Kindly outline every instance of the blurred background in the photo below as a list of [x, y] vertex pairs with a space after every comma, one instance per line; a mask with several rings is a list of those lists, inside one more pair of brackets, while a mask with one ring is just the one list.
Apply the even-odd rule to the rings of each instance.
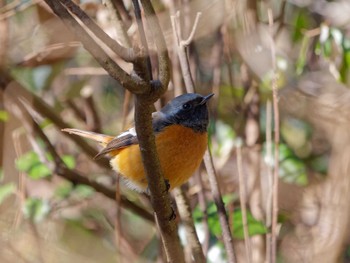
[[[302, 0], [154, 0], [153, 4], [166, 40], [172, 67], [172, 75], [168, 90], [155, 107], [159, 108], [172, 98], [185, 92], [171, 19], [179, 10], [178, 19], [184, 41], [189, 36], [197, 15], [201, 12], [193, 38], [186, 49], [196, 92], [204, 95], [215, 92], [210, 104], [209, 142], [221, 192], [227, 211], [238, 262], [270, 262], [269, 252], [271, 232], [274, 160], [274, 130], [279, 132], [277, 262], [350, 262], [349, 232], [350, 198], [350, 96], [348, 88], [350, 80], [350, 1]], [[133, 97], [105, 72], [79, 42], [79, 36], [65, 26], [42, 0], [0, 0], [0, 254], [0, 262], [165, 262], [151, 207], [146, 197], [127, 189], [110, 169], [107, 159], [92, 160], [98, 149], [98, 145], [61, 133], [62, 128], [70, 127], [116, 135], [133, 122]], [[208, 262], [227, 262], [218, 216], [205, 169], [203, 165], [185, 187], [197, 233]], [[138, 34], [132, 1], [85, 1], [75, 1], [106, 33], [126, 47], [138, 46]], [[157, 69], [156, 52], [150, 30], [145, 23], [152, 64]], [[279, 125], [274, 124], [273, 89], [278, 90]], [[115, 56], [114, 60], [127, 72], [131, 73], [132, 65]], [[242, 204], [248, 210], [246, 215], [248, 235], [244, 235], [244, 224], [242, 220]], [[182, 242], [187, 244], [182, 222], [178, 216], [179, 231]], [[195, 262], [187, 252], [187, 262]]]

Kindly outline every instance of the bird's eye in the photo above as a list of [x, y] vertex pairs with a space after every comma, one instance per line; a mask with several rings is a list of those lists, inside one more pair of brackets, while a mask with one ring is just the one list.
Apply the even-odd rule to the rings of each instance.
[[188, 103], [184, 103], [186, 104], [183, 104], [182, 108], [185, 110], [188, 110], [192, 108], [192, 105]]

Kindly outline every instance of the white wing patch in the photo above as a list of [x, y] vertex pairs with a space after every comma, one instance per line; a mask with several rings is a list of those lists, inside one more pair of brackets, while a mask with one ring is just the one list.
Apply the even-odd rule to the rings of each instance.
[[118, 138], [122, 138], [120, 137], [128, 136], [130, 135], [135, 137], [137, 136], [135, 128], [133, 128], [135, 127], [131, 128], [128, 130], [124, 132], [123, 132], [116, 137]]

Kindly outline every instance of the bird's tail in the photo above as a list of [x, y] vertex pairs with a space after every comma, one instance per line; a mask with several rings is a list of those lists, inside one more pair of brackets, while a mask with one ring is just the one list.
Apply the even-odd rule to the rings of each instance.
[[106, 135], [88, 131], [79, 130], [79, 129], [66, 128], [61, 130], [64, 132], [66, 132], [70, 134], [73, 134], [90, 139], [91, 139], [98, 142], [99, 143], [104, 147], [112, 140], [115, 139], [113, 138], [115, 137]]

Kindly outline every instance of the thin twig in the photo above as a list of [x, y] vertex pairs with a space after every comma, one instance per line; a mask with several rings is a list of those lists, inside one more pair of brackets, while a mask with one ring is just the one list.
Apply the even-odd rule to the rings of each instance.
[[280, 130], [279, 129], [279, 119], [278, 96], [276, 74], [276, 59], [275, 44], [273, 38], [273, 17], [272, 10], [268, 8], [268, 14], [271, 39], [271, 48], [272, 64], [273, 74], [271, 83], [272, 87], [273, 99], [274, 126], [274, 172], [273, 181], [272, 214], [272, 229], [271, 250], [272, 248], [271, 262], [274, 263], [276, 262], [277, 245], [277, 238], [278, 232], [277, 234], [278, 204], [278, 181], [279, 173], [278, 175], [279, 169], [279, 140], [280, 142], [279, 134]]
[[[122, 86], [128, 89], [132, 92], [136, 94], [144, 94], [149, 92], [150, 88], [146, 82], [136, 76], [131, 76], [128, 74], [112, 59], [109, 56], [99, 44], [89, 34], [78, 22], [66, 9], [64, 5], [62, 5], [60, 1], [64, 1], [67, 5], [73, 9], [72, 5], [70, 0], [45, 0], [45, 1], [55, 13], [55, 14], [59, 16], [66, 25], [74, 31], [77, 37], [82, 43], [85, 48], [108, 73], [112, 77], [118, 81], [119, 81]], [[76, 14], [85, 13], [78, 7], [73, 10]], [[95, 27], [94, 30], [98, 30]]]
[[[14, 2], [13, 2], [4, 7], [5, 9], [3, 10], [2, 8], [0, 11], [1, 15], [0, 16], [0, 21], [11, 17], [33, 6], [43, 1], [44, 0], [33, 0], [24, 3], [20, 1], [17, 1], [21, 4], [17, 5], [15, 0]], [[15, 4], [15, 6], [11, 5], [14, 4]]]
[[[271, 102], [269, 99], [266, 104], [266, 151], [267, 173], [267, 184], [266, 213], [266, 219], [265, 224], [267, 228], [271, 228], [272, 216], [272, 203], [273, 183], [273, 175], [272, 164], [271, 162], [273, 158], [272, 155], [272, 131], [271, 133], [272, 125], [272, 115]], [[266, 262], [270, 262], [271, 258], [271, 247], [267, 244], [271, 244], [271, 235], [269, 232], [266, 236]]]
[[[22, 209], [24, 207], [24, 203], [27, 195], [26, 190], [26, 177], [24, 172], [19, 171], [18, 185], [17, 196], [19, 197], [20, 203], [19, 207], [16, 210], [16, 211], [13, 222], [13, 228], [16, 232], [20, 225], [23, 218], [23, 214]], [[23, 155], [23, 151], [21, 143], [20, 136], [23, 135], [24, 131], [21, 127], [13, 131], [12, 136], [14, 144], [14, 148], [16, 155], [17, 159], [18, 158]]]
[[132, 22], [132, 18], [130, 14], [126, 8], [124, 4], [124, 1], [116, 0], [111, 0], [114, 7], [117, 10], [126, 26], [127, 28]]
[[215, 171], [212, 158], [208, 149], [204, 156], [204, 161], [208, 175], [209, 180], [214, 201], [218, 211], [219, 221], [221, 226], [223, 239], [224, 243], [225, 249], [227, 253], [228, 262], [232, 263], [236, 262], [236, 258], [233, 245], [233, 241], [226, 211], [225, 206], [223, 202], [221, 192], [218, 184], [216, 171]]
[[[124, 25], [122, 21], [121, 15], [120, 13], [116, 2], [120, 2], [118, 1], [108, 0], [104, 0], [105, 3], [110, 12], [112, 20], [112, 22], [115, 27], [117, 38], [121, 44], [128, 48], [131, 48], [131, 42]], [[123, 3], [120, 4], [123, 5]]]
[[189, 201], [183, 188], [182, 187], [174, 189], [176, 202], [181, 219], [182, 222], [185, 228], [186, 238], [191, 252], [195, 262], [202, 263], [206, 262], [200, 242], [196, 233], [196, 229], [193, 221], [192, 214], [190, 206]]
[[59, 0], [62, 4], [66, 6], [69, 10], [71, 12], [79, 18], [89, 29], [90, 30], [107, 46], [119, 56], [119, 57], [128, 62], [133, 62], [135, 58], [134, 51], [130, 48], [126, 48], [122, 46], [102, 30], [82, 9], [72, 1], [68, 0]]
[[208, 219], [207, 204], [205, 194], [204, 186], [200, 172], [198, 171], [195, 176], [196, 178], [197, 184], [200, 188], [198, 192], [198, 198], [199, 206], [203, 214], [202, 224], [204, 229], [205, 237], [202, 245], [203, 251], [205, 257], [206, 259], [209, 247], [210, 235], [210, 231], [208, 223]]
[[195, 23], [191, 31], [191, 33], [187, 40], [182, 40], [181, 31], [181, 27], [179, 19], [181, 13], [177, 12], [176, 15], [172, 15], [171, 17], [171, 21], [173, 30], [173, 33], [177, 49], [177, 51], [184, 80], [187, 92], [191, 93], [195, 92], [194, 82], [192, 76], [190, 69], [188, 58], [186, 53], [186, 49], [192, 40], [201, 15], [200, 11], [196, 17]]
[[283, 1], [282, 1], [280, 14], [278, 18], [279, 22], [279, 24], [275, 34], [274, 35], [274, 39], [276, 39], [282, 30], [284, 25], [285, 25], [284, 21], [285, 17], [287, 1], [285, 0]]
[[144, 50], [144, 57], [146, 65], [146, 70], [147, 70], [146, 74], [144, 73], [146, 79], [149, 80], [153, 80], [152, 71], [152, 67], [150, 58], [149, 54], [149, 50], [146, 37], [142, 19], [140, 6], [139, 5], [139, 0], [132, 0], [134, 7], [135, 11], [135, 15], [138, 27], [140, 37], [142, 45], [142, 47]]
[[240, 204], [242, 213], [242, 217], [244, 236], [245, 249], [246, 257], [248, 263], [252, 262], [252, 256], [251, 258], [252, 252], [251, 243], [248, 230], [247, 210], [246, 207], [247, 200], [246, 199], [246, 186], [244, 177], [243, 172], [243, 166], [241, 145], [237, 145], [236, 149], [237, 157], [237, 166], [239, 182], [239, 186]]
[[[2, 88], [4, 89], [8, 87], [7, 89], [11, 89], [15, 93], [17, 97], [20, 97], [27, 101], [36, 112], [52, 121], [53, 123], [59, 130], [71, 127], [68, 123], [64, 122], [61, 117], [57, 115], [55, 111], [44, 101], [39, 97], [26, 89], [18, 82], [13, 79], [5, 70], [0, 70], [0, 82], [3, 82], [4, 84]], [[92, 158], [95, 157], [98, 152], [95, 148], [91, 147], [85, 140], [77, 136], [72, 137], [66, 133], [62, 133], [68, 138], [74, 141], [83, 151], [85, 153]], [[103, 168], [110, 167], [107, 158], [103, 158], [95, 162]]]
[[[185, 85], [187, 92], [192, 93], [195, 91], [193, 79], [190, 71], [189, 62], [186, 53], [186, 49], [192, 40], [196, 30], [199, 20], [201, 13], [197, 13], [196, 19], [191, 31], [190, 35], [186, 41], [182, 40], [181, 31], [181, 26], [179, 21], [179, 17], [180, 13], [178, 11], [175, 16], [171, 16], [171, 19], [176, 48], [179, 59]], [[192, 218], [190, 218], [191, 212], [190, 208], [185, 195], [184, 191], [178, 189], [178, 193], [176, 195], [176, 200], [179, 207], [179, 211], [183, 213], [182, 219], [185, 225], [186, 236], [194, 258], [195, 258], [195, 262], [204, 262], [205, 260], [203, 249], [199, 243], [198, 238]]]
[[123, 130], [127, 128], [127, 118], [129, 109], [130, 101], [131, 103], [132, 94], [127, 90], [125, 90], [123, 105], [122, 114], [122, 128]]
[[68, 99], [66, 102], [67, 106], [71, 109], [75, 117], [76, 118], [84, 122], [86, 122], [86, 117], [85, 115], [79, 107], [78, 108], [76, 104], [72, 99]]
[[[0, 19], [0, 67], [6, 66], [5, 65], [7, 61], [7, 58], [6, 60], [9, 51], [8, 47], [9, 41], [9, 21], [6, 19], [5, 18], [2, 22]], [[0, 3], [0, 8], [1, 8], [5, 5], [5, 1], [3, 0], [1, 0]]]
[[199, 22], [199, 20], [202, 14], [203, 13], [199, 12], [196, 15], [196, 17], [190, 34], [186, 40], [182, 40], [180, 41], [180, 45], [185, 46], [185, 47], [189, 45], [192, 41], [196, 30]]
[[102, 130], [101, 125], [101, 121], [97, 111], [95, 103], [92, 95], [87, 96], [89, 97], [84, 98], [86, 107], [86, 115], [85, 113], [86, 119], [86, 123], [89, 128], [89, 130], [99, 133], [101, 133]]
[[157, 54], [159, 67], [158, 71], [159, 81], [162, 87], [155, 87], [159, 90], [154, 94], [160, 97], [167, 89], [170, 78], [170, 64], [168, 52], [164, 36], [157, 17], [153, 7], [150, 0], [141, 0], [142, 5], [145, 13], [147, 22], [155, 42], [157, 49]]

